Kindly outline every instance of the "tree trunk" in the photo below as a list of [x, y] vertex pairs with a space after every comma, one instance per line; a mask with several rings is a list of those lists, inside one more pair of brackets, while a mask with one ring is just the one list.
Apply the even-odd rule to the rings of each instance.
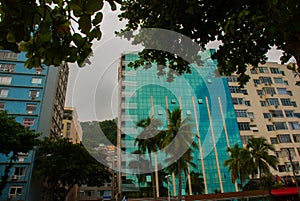
[[[155, 179], [153, 172], [151, 169], [151, 174], [152, 188], [154, 201], [156, 201], [156, 196], [155, 183], [154, 179]], [[151, 154], [151, 153], [150, 152], [148, 153], [150, 161], [150, 166], [152, 170], [152, 161]]]
[[181, 168], [180, 161], [177, 161], [178, 165], [178, 183], [179, 181], [178, 186], [178, 201], [181, 201], [182, 199], [182, 181], [181, 172]]

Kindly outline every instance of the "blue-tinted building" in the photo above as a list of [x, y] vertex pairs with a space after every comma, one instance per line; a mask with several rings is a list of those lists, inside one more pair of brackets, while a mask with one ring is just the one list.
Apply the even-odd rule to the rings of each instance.
[[[230, 92], [226, 78], [219, 77], [217, 71], [217, 62], [211, 59], [212, 50], [199, 53], [203, 62], [202, 66], [191, 65], [191, 73], [180, 76], [176, 76], [173, 82], [167, 82], [167, 76], [157, 76], [157, 64], [152, 64], [152, 68], [145, 69], [141, 68], [135, 69], [128, 67], [128, 63], [138, 59], [137, 54], [123, 54], [121, 64], [119, 70], [119, 83], [120, 87], [119, 110], [119, 145], [122, 150], [120, 154], [121, 158], [119, 165], [119, 170], [123, 172], [119, 177], [119, 181], [122, 181], [122, 188], [123, 194], [130, 191], [139, 191], [140, 188], [149, 186], [151, 182], [138, 182], [137, 171], [144, 172], [140, 168], [134, 169], [130, 168], [130, 163], [135, 160], [141, 161], [140, 155], [134, 155], [133, 151], [137, 150], [137, 146], [134, 143], [136, 137], [141, 131], [135, 124], [140, 120], [149, 117], [153, 117], [161, 120], [164, 124], [162, 129], [166, 129], [167, 125], [167, 117], [166, 110], [172, 111], [176, 108], [181, 108], [183, 119], [189, 119], [193, 126], [193, 131], [197, 137], [194, 138], [199, 148], [194, 150], [193, 161], [197, 166], [196, 168], [190, 167], [190, 172], [194, 172], [203, 174], [205, 190], [205, 194], [215, 193], [216, 191], [225, 192], [231, 192], [238, 191], [237, 185], [232, 183], [230, 174], [227, 167], [223, 165], [224, 161], [229, 159], [229, 155], [226, 151], [227, 147], [230, 147], [236, 144], [242, 145]], [[166, 154], [163, 150], [159, 150], [156, 154], [152, 154], [152, 165], [151, 170], [160, 170], [166, 167]], [[178, 178], [172, 174], [169, 178], [171, 195], [174, 196], [178, 195]], [[167, 188], [167, 184], [166, 180], [160, 182], [156, 173], [156, 184], [155, 182], [156, 195], [162, 194], [160, 189]], [[189, 195], [189, 192], [185, 190], [187, 185], [190, 187], [189, 176], [182, 173], [183, 181], [181, 190], [183, 195]], [[148, 156], [141, 156], [145, 158]]]
[[[60, 135], [61, 131], [61, 127], [68, 75], [68, 65], [62, 65], [59, 67], [50, 67], [44, 66], [40, 68], [35, 68], [29, 69], [24, 67], [25, 57], [24, 53], [19, 54], [6, 51], [0, 51], [0, 110], [6, 110], [9, 115], [15, 116], [17, 121], [28, 127], [35, 132], [42, 133], [42, 137], [52, 135]], [[3, 191], [0, 200], [36, 200], [31, 196], [35, 195], [34, 188], [30, 187], [32, 184], [31, 179], [34, 161], [34, 150], [27, 153], [21, 153], [18, 160], [14, 161], [14, 165], [10, 172], [9, 182]], [[7, 160], [6, 156], [0, 155], [0, 175], [3, 173]]]

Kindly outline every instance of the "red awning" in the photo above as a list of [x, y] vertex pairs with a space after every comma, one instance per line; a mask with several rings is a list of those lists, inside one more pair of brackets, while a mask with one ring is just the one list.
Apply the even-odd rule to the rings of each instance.
[[296, 187], [288, 187], [284, 188], [274, 189], [271, 190], [271, 194], [275, 196], [293, 195], [297, 195], [298, 193], [298, 191]]

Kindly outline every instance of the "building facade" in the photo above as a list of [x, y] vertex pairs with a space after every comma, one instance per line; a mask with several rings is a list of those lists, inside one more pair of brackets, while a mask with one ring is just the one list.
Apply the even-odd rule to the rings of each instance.
[[[16, 121], [36, 132], [41, 133], [42, 137], [52, 135], [59, 136], [61, 131], [61, 125], [68, 73], [68, 65], [62, 65], [59, 67], [50, 67], [44, 66], [40, 68], [35, 68], [29, 69], [24, 67], [25, 59], [25, 53], [16, 53], [5, 51], [0, 51], [0, 110], [6, 110], [8, 114], [16, 117]], [[0, 200], [34, 200], [34, 188], [31, 192], [32, 186], [31, 178], [33, 169], [35, 151], [21, 154], [18, 160], [14, 162], [9, 181], [0, 198]], [[7, 163], [7, 158], [0, 154], [0, 175]]]
[[78, 117], [76, 110], [74, 107], [65, 107], [64, 110], [63, 114], [63, 118], [62, 125], [63, 123], [62, 129], [61, 136], [67, 138], [69, 138], [72, 142], [73, 143], [80, 143], [82, 139], [82, 130]]
[[[141, 157], [132, 153], [138, 149], [135, 140], [141, 129], [136, 127], [136, 123], [140, 120], [149, 117], [153, 117], [162, 121], [164, 125], [162, 129], [167, 129], [167, 110], [173, 111], [176, 108], [180, 108], [182, 112], [182, 119], [189, 119], [193, 127], [192, 129], [195, 134], [195, 140], [198, 148], [194, 150], [193, 157], [193, 161], [197, 167], [190, 167], [190, 172], [201, 173], [203, 175], [205, 190], [203, 193], [207, 194], [217, 192], [232, 192], [238, 190], [237, 185], [232, 184], [228, 170], [222, 163], [230, 157], [226, 151], [227, 147], [237, 144], [242, 145], [230, 92], [226, 78], [220, 78], [216, 72], [217, 65], [215, 61], [211, 59], [212, 50], [200, 53], [203, 66], [192, 65], [191, 73], [180, 76], [175, 76], [174, 81], [168, 83], [166, 75], [158, 77], [157, 72], [157, 65], [153, 63], [151, 68], [147, 69], [139, 68], [137, 70], [128, 67], [128, 63], [138, 59], [137, 54], [124, 54], [121, 59], [121, 63], [119, 69], [119, 116], [118, 145], [120, 149], [119, 154], [120, 159], [118, 164], [119, 172], [123, 173], [118, 175], [118, 190], [124, 194], [137, 192], [150, 186], [151, 182], [147, 176], [147, 182], [139, 182], [138, 171], [142, 172], [141, 168], [135, 169], [130, 168], [130, 162], [141, 161]], [[182, 191], [182, 195], [188, 195], [189, 191], [186, 187], [190, 188], [190, 177], [182, 174], [183, 180], [182, 189], [178, 189], [178, 178], [173, 174], [168, 177], [168, 181], [159, 179], [158, 174], [155, 174], [155, 190], [158, 197], [163, 194], [162, 189], [169, 189], [172, 196], [178, 196], [178, 190]], [[152, 156], [151, 170], [160, 170], [164, 171], [167, 165], [166, 163], [167, 153], [162, 150]], [[168, 182], [170, 182], [170, 188], [168, 188]]]
[[300, 158], [300, 118], [300, 87], [295, 84], [299, 81], [299, 77], [295, 77], [293, 72], [287, 69], [287, 65], [282, 65], [275, 62], [269, 62], [256, 68], [248, 67], [248, 73], [250, 76], [250, 81], [245, 85], [244, 89], [239, 89], [236, 75], [228, 78], [232, 98], [243, 145], [246, 145], [250, 137], [257, 137], [264, 136], [270, 143], [274, 145], [276, 152], [271, 154], [276, 155], [280, 162], [278, 166], [278, 171], [271, 169], [272, 173], [283, 178], [286, 176], [293, 176], [291, 162], [289, 158], [289, 152], [291, 154], [296, 176], [300, 176], [300, 168], [299, 164]]

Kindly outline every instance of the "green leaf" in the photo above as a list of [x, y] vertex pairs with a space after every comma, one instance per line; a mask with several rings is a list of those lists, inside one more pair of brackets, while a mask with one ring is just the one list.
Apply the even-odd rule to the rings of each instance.
[[85, 38], [83, 38], [80, 34], [76, 33], [74, 34], [73, 35], [73, 40], [76, 46], [79, 47], [83, 46], [85, 42]]
[[96, 38], [98, 40], [100, 40], [102, 35], [102, 34], [99, 27], [95, 27], [90, 33], [89, 35], [90, 41], [91, 41]]
[[78, 4], [75, 3], [75, 1], [69, 1], [69, 6], [71, 10], [73, 10], [75, 16], [78, 17], [82, 15], [82, 7]]
[[84, 34], [88, 34], [90, 31], [92, 25], [91, 24], [91, 15], [87, 14], [83, 14], [85, 15], [82, 15], [78, 21], [79, 27], [79, 28]]
[[102, 8], [103, 4], [103, 1], [99, 0], [101, 1], [97, 0], [88, 0], [85, 6], [85, 13], [92, 14], [93, 14], [97, 11], [98, 11]]
[[113, 0], [107, 0], [109, 3], [111, 7], [111, 8], [113, 11], [116, 10], [117, 6], [116, 8], [116, 5]]
[[103, 13], [102, 12], [98, 12], [95, 16], [92, 22], [95, 27], [97, 25], [102, 21], [103, 17]]

